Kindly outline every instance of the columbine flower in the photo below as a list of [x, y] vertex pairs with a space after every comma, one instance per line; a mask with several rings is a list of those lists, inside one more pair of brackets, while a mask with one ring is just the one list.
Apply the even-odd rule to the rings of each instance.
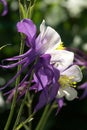
[[[52, 58], [48, 55], [44, 55], [46, 56], [42, 56], [38, 64], [37, 63], [38, 67], [38, 69], [36, 66], [36, 70], [34, 76], [34, 81], [33, 79], [34, 83], [34, 84], [35, 85], [31, 86], [30, 90], [35, 90], [37, 93], [37, 91], [41, 91], [41, 93], [39, 99], [38, 103], [35, 108], [34, 112], [38, 111], [38, 110], [48, 103], [50, 102], [56, 97], [58, 89], [59, 89], [59, 85], [57, 81], [58, 81], [60, 75], [59, 70], [53, 67], [53, 66], [54, 65], [50, 66], [50, 58]], [[42, 91], [40, 90], [44, 90]]]
[[72, 100], [76, 98], [77, 98], [77, 91], [75, 90], [76, 86], [76, 83], [81, 81], [82, 79], [82, 73], [80, 69], [77, 65], [73, 65], [67, 69], [60, 74], [59, 82], [60, 84], [60, 89], [58, 91], [57, 98], [61, 98], [65, 96], [66, 99], [68, 100]]
[[60, 79], [59, 77], [60, 88], [57, 95], [58, 98], [63, 98], [61, 97], [65, 96], [67, 100], [72, 100], [77, 97], [77, 91], [73, 88], [77, 85], [75, 85], [76, 83], [81, 81], [82, 79], [82, 73], [79, 67], [80, 66], [74, 65], [73, 66], [74, 58], [74, 54], [71, 52], [64, 50], [56, 50], [52, 53], [51, 54], [51, 62], [53, 62], [55, 67], [60, 71]]
[[[26, 36], [26, 44], [29, 49], [28, 51], [21, 55], [6, 59], [6, 61], [15, 61], [19, 60], [18, 62], [6, 66], [2, 66], [0, 67], [7, 68], [12, 68], [21, 64], [22, 66], [21, 70], [4, 86], [4, 88], [6, 87], [16, 79], [18, 75], [22, 73], [28, 66], [36, 60], [37, 60], [35, 64], [33, 64], [31, 68], [27, 73], [23, 79], [20, 83], [18, 87], [18, 91], [20, 92], [21, 85], [27, 80], [33, 69], [34, 67], [34, 72], [33, 81], [34, 85], [32, 86], [31, 86], [30, 90], [35, 90], [36, 92], [41, 91], [41, 92], [38, 103], [35, 108], [35, 112], [36, 111], [48, 103], [55, 99], [59, 102], [60, 101], [60, 106], [62, 106], [64, 100], [59, 100], [65, 96], [67, 100], [72, 100], [77, 97], [77, 93], [75, 89], [73, 88], [77, 81], [78, 83], [82, 78], [82, 74], [79, 67], [75, 65], [73, 65], [74, 54], [71, 52], [64, 50], [63, 44], [61, 43], [61, 39], [58, 33], [52, 28], [48, 26], [46, 28], [45, 23], [44, 19], [42, 23], [40, 26], [40, 33], [37, 38], [36, 35], [36, 27], [34, 23], [29, 19], [25, 19], [17, 23], [17, 26], [18, 32], [24, 33]], [[12, 91], [12, 94], [9, 94], [12, 96], [14, 93], [14, 91]]]
[[[79, 67], [80, 66], [74, 65], [73, 66], [74, 55], [73, 53], [65, 50], [53, 50], [55, 51], [51, 52], [51, 59], [50, 61], [52, 65], [53, 63], [54, 68], [60, 72], [60, 76], [57, 80], [56, 78], [56, 83], [60, 84], [59, 85], [59, 89], [56, 90], [58, 90], [57, 93], [53, 99], [55, 99], [59, 105], [59, 110], [63, 105], [63, 97], [64, 97], [68, 100], [72, 100], [76, 98], [77, 98], [77, 93], [76, 89], [75, 91], [76, 83], [81, 81], [82, 79], [82, 73]], [[43, 91], [42, 91], [40, 96], [39, 99], [38, 103], [35, 108], [35, 112], [36, 111], [42, 107], [47, 103], [47, 100], [46, 96], [45, 96]], [[49, 88], [47, 88], [49, 93], [49, 102], [52, 101], [52, 98], [50, 98], [51, 96], [54, 92], [55, 85], [51, 84], [51, 90], [49, 86]], [[44, 83], [42, 78], [42, 83], [45, 84], [45, 81]], [[37, 82], [36, 80], [36, 85], [39, 81]], [[38, 87], [38, 86], [39, 85], [35, 86]], [[43, 99], [43, 103], [42, 101]]]
[[[87, 72], [87, 54], [86, 54], [80, 50], [75, 48], [66, 48], [69, 50], [74, 52], [75, 56], [74, 60], [74, 64], [79, 65], [81, 67], [83, 67], [81, 68], [86, 71], [83, 72]], [[84, 91], [80, 98], [81, 99], [85, 98], [87, 95], [87, 81], [86, 81], [80, 85], [79, 88], [79, 89], [83, 89]]]
[[40, 55], [46, 53], [46, 51], [51, 51], [53, 50], [60, 45], [61, 40], [59, 35], [54, 29], [49, 26], [46, 27], [45, 24], [45, 20], [43, 20], [40, 26], [40, 33], [38, 37], [36, 37], [36, 27], [30, 19], [25, 19], [23, 20], [17, 24], [18, 32], [24, 33], [27, 37], [26, 39], [27, 43], [26, 41], [28, 47], [32, 47], [30, 48], [34, 49], [35, 52]]
[[[21, 82], [18, 87], [18, 99], [25, 94], [27, 89], [31, 90], [35, 90], [36, 92], [39, 91], [43, 90], [42, 94], [44, 98], [45, 95], [45, 99], [47, 100], [45, 100], [41, 103], [40, 104], [39, 108], [40, 107], [41, 107], [50, 101], [52, 101], [55, 97], [59, 88], [59, 85], [57, 81], [59, 78], [59, 70], [55, 69], [51, 64], [50, 66], [50, 57], [51, 59], [50, 55], [46, 54], [46, 55], [41, 56], [38, 62], [35, 66], [34, 71], [34, 80], [33, 78], [32, 83], [36, 83], [30, 88], [28, 88], [29, 82], [30, 81], [24, 81], [23, 83], [23, 79]], [[4, 95], [8, 95], [7, 102], [11, 101], [15, 92], [15, 89], [13, 89], [10, 91], [5, 93]], [[49, 93], [51, 90], [52, 89], [53, 89], [51, 93], [49, 97], [49, 95], [48, 91]], [[55, 86], [54, 88], [52, 87]]]
[[[18, 75], [22, 73], [37, 57], [39, 57], [38, 60], [42, 55], [47, 54], [48, 51], [49, 53], [48, 52], [49, 55], [51, 51], [55, 49], [59, 46], [60, 46], [61, 40], [59, 34], [52, 28], [48, 26], [46, 28], [45, 23], [44, 19], [40, 26], [40, 33], [38, 37], [36, 37], [36, 27], [34, 23], [29, 19], [25, 19], [17, 23], [17, 26], [18, 32], [24, 33], [26, 36], [26, 44], [29, 48], [29, 50], [23, 54], [21, 55], [6, 59], [6, 61], [14, 61], [21, 60], [17, 62], [16, 63], [5, 66], [6, 65], [0, 65], [1, 67], [5, 68], [9, 69], [7, 68], [12, 68], [17, 66], [21, 64], [22, 66], [21, 70], [2, 88], [4, 89], [6, 87], [16, 79]], [[30, 73], [28, 72], [25, 76], [23, 80], [23, 81], [27, 79]]]
[[[73, 66], [74, 58], [74, 53], [73, 53], [69, 51], [63, 50], [59, 50], [57, 51], [59, 52], [55, 51], [51, 54], [52, 56], [52, 57], [51, 61], [55, 61], [54, 63], [54, 67], [55, 65], [56, 69], [59, 69], [60, 73], [60, 77], [58, 81], [60, 86], [57, 94], [55, 100], [56, 98], [56, 103], [57, 101], [59, 108], [58, 106], [57, 114], [63, 106], [64, 104], [64, 96], [68, 101], [75, 100], [73, 99], [77, 98], [78, 94], [77, 96], [77, 90], [75, 89], [76, 87], [77, 82], [80, 82], [82, 79], [82, 73], [79, 67], [80, 66], [74, 65]], [[59, 54], [59, 55], [57, 54], [58, 52]]]
[[[55, 69], [60, 71], [60, 74], [62, 72], [71, 65], [73, 64], [74, 54], [71, 52], [64, 50], [55, 50], [51, 52], [50, 53], [51, 57], [50, 61], [50, 65], [51, 63]], [[38, 85], [36, 85], [31, 88], [33, 89], [34, 88], [35, 89], [36, 87], [36, 90], [40, 91], [42, 87], [41, 87]], [[44, 85], [45, 87], [46, 82], [48, 82], [45, 78], [45, 83], [42, 76], [42, 82]], [[36, 84], [37, 84], [37, 79], [35, 74], [34, 76], [34, 80]], [[40, 74], [40, 78], [42, 74], [40, 72]], [[49, 74], [51, 73], [48, 73], [50, 79], [50, 75]], [[40, 67], [39, 66], [39, 71], [40, 71]], [[58, 79], [57, 80], [58, 82]]]
[[4, 8], [2, 15], [3, 16], [7, 14], [8, 10], [7, 4], [6, 0], [0, 0], [1, 3], [3, 4]]

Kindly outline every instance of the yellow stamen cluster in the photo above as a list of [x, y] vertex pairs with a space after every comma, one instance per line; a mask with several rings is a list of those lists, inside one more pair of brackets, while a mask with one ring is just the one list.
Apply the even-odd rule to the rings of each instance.
[[59, 46], [55, 49], [58, 50], [64, 50], [64, 45], [61, 41], [60, 45], [57, 45]]
[[74, 81], [73, 80], [74, 77], [73, 76], [69, 77], [65, 75], [62, 75], [61, 77], [60, 75], [59, 82], [62, 88], [69, 87], [69, 86], [72, 87], [76, 87], [76, 84], [78, 84]]

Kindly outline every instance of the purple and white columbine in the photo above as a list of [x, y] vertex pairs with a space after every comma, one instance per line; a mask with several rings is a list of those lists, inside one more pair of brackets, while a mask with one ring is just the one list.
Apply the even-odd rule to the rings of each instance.
[[[76, 88], [76, 84], [82, 80], [82, 73], [79, 67], [80, 66], [74, 65], [73, 64], [74, 58], [74, 54], [71, 52], [64, 50], [53, 50], [55, 51], [51, 52], [51, 59], [50, 61], [52, 65], [53, 63], [54, 68], [58, 70], [59, 70], [60, 74], [60, 76], [57, 80], [58, 84], [59, 84], [59, 88], [55, 97], [56, 102], [59, 104], [59, 109], [63, 106], [63, 102], [64, 98], [63, 100], [64, 96], [68, 101], [75, 100], [73, 99], [77, 98], [77, 90], [74, 88]], [[36, 106], [35, 111], [36, 111], [46, 104], [47, 99], [46, 98], [44, 94], [44, 92], [42, 92], [40, 96], [38, 104]], [[49, 97], [51, 96], [54, 90], [55, 86], [56, 85], [53, 85], [50, 90], [49, 93]], [[39, 83], [36, 80], [36, 84], [38, 83], [39, 86]], [[43, 82], [43, 79], [42, 80], [42, 81], [44, 84], [45, 82]], [[34, 86], [36, 85], [32, 86], [35, 88]], [[41, 101], [44, 100], [44, 102]]]
[[[4, 66], [6, 65], [0, 65], [1, 67], [5, 68], [9, 69], [7, 68], [12, 68], [17, 66], [21, 64], [22, 66], [21, 70], [4, 86], [4, 88], [6, 87], [16, 79], [18, 75], [22, 73], [25, 69], [26, 68], [38, 57], [39, 59], [42, 56], [47, 54], [46, 52], [51, 50], [51, 51], [58, 47], [60, 44], [61, 40], [59, 34], [52, 28], [48, 26], [46, 28], [45, 23], [44, 19], [40, 26], [40, 33], [37, 38], [36, 35], [36, 27], [34, 23], [29, 19], [25, 19], [17, 23], [17, 28], [19, 33], [20, 32], [26, 35], [26, 44], [28, 48], [29, 46], [29, 50], [23, 54], [21, 55], [6, 59], [6, 61], [14, 61], [21, 60], [13, 64], [8, 65]], [[23, 81], [26, 80], [30, 73], [28, 72], [24, 78]], [[48, 53], [49, 55], [51, 54], [49, 53]], [[45, 60], [46, 62], [46, 57]], [[46, 66], [45, 67], [46, 69]]]
[[[55, 68], [53, 66], [50, 62], [51, 57], [50, 53], [47, 53], [47, 51], [51, 52], [59, 46], [60, 46], [61, 40], [59, 34], [52, 28], [48, 26], [47, 28], [45, 25], [45, 21], [43, 20], [42, 24], [40, 26], [40, 33], [38, 37], [36, 37], [36, 27], [33, 22], [29, 19], [25, 19], [20, 22], [18, 22], [17, 26], [18, 32], [24, 33], [26, 36], [26, 44], [28, 48], [29, 46], [29, 50], [25, 53], [19, 56], [14, 56], [16, 57], [6, 59], [6, 61], [14, 61], [21, 60], [17, 62], [16, 63], [5, 66], [6, 65], [1, 65], [1, 67], [6, 68], [12, 68], [17, 66], [21, 64], [22, 66], [21, 70], [2, 88], [1, 89], [1, 90], [5, 88], [15, 80], [18, 76], [19, 75], [32, 63], [37, 59], [38, 59], [36, 64], [31, 67], [31, 70], [29, 70], [23, 79], [20, 83], [18, 87], [21, 88], [22, 85], [23, 87], [23, 83], [26, 82], [27, 79], [29, 79], [29, 77], [33, 68], [34, 68], [34, 82], [37, 81], [39, 82], [39, 85], [37, 87], [37, 91], [42, 90], [44, 90], [43, 95], [45, 94], [45, 96], [48, 97], [48, 88], [50, 89], [52, 88], [53, 90], [50, 95], [50, 101], [55, 97], [59, 88], [59, 85], [57, 81], [59, 77], [59, 70], [58, 70]], [[41, 79], [41, 77], [45, 79], [44, 81], [45, 85], [43, 83]], [[12, 90], [10, 94], [13, 95], [13, 94], [15, 90]], [[53, 89], [53, 83], [55, 87]], [[46, 97], [46, 101], [48, 102], [47, 99]], [[51, 86], [50, 88], [47, 86]], [[18, 89], [19, 91], [21, 90], [19, 89]], [[46, 104], [45, 102], [44, 106]], [[42, 105], [43, 107], [43, 104]]]
[[[85, 74], [87, 75], [87, 54], [78, 49], [74, 48], [67, 48], [67, 50], [72, 51], [74, 52], [75, 56], [74, 60], [74, 64], [78, 65], [83, 68], [81, 69], [84, 70]], [[82, 83], [79, 87], [79, 89], [83, 89], [84, 91], [80, 98], [81, 99], [85, 98], [86, 96], [87, 98], [87, 81], [85, 78], [85, 82]]]
[[82, 79], [82, 73], [79, 67], [80, 66], [74, 65], [73, 64], [74, 60], [74, 56], [73, 52], [71, 52], [64, 50], [55, 50], [55, 51], [51, 53], [51, 62], [53, 62], [56, 69], [58, 69], [60, 72], [60, 77], [58, 82], [60, 83], [60, 88], [57, 95], [58, 98], [63, 98], [61, 97], [65, 96], [67, 100], [72, 100], [77, 97], [77, 91], [73, 88], [76, 87], [76, 83], [81, 81]]
[[[67, 100], [72, 100], [76, 98], [77, 96], [77, 92], [74, 88], [76, 83], [77, 82], [81, 81], [82, 77], [82, 74], [80, 69], [77, 65], [73, 65], [74, 55], [74, 53], [66, 50], [65, 51], [62, 45], [60, 36], [59, 35], [54, 29], [49, 26], [46, 27], [45, 25], [45, 21], [44, 19], [40, 26], [40, 33], [36, 38], [36, 27], [34, 23], [29, 19], [25, 19], [21, 21], [17, 23], [17, 26], [18, 32], [25, 34], [26, 38], [26, 46], [29, 47], [29, 50], [23, 54], [21, 55], [6, 59], [6, 61], [18, 61], [18, 62], [6, 66], [4, 65], [0, 65], [1, 67], [6, 68], [11, 68], [15, 67], [19, 65], [22, 65], [21, 70], [1, 89], [3, 89], [6, 87], [16, 79], [28, 66], [36, 60], [36, 63], [32, 65], [31, 69], [29, 70], [23, 79], [20, 83], [18, 87], [19, 92], [21, 89], [21, 87], [23, 91], [24, 84], [29, 78], [30, 75], [33, 69], [34, 69], [34, 73], [32, 83], [33, 81], [33, 85], [30, 88], [30, 90], [35, 90], [36, 92], [41, 91], [41, 92], [38, 103], [35, 108], [35, 111], [39, 110], [42, 107], [53, 100], [54, 98], [58, 102], [60, 107], [63, 105], [63, 99], [64, 95]], [[13, 88], [12, 93], [9, 94], [12, 96], [15, 90]]]

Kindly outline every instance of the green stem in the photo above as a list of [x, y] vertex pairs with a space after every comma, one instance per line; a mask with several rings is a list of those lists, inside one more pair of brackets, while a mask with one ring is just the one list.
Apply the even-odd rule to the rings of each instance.
[[29, 122], [33, 119], [34, 113], [28, 117], [24, 122], [20, 123], [16, 129], [14, 130], [18, 130], [22, 128], [25, 124]]
[[52, 105], [51, 108], [49, 103], [47, 106], [46, 106], [42, 116], [35, 130], [44, 130], [44, 128], [51, 113], [54, 108], [55, 107], [53, 107], [55, 102], [54, 101]]
[[29, 91], [28, 93], [29, 89], [29, 88], [31, 84], [32, 78], [34, 71], [33, 69], [30, 77], [30, 81], [29, 79], [30, 82], [27, 89], [26, 93], [21, 105], [17, 116], [16, 121], [13, 127], [13, 130], [15, 130], [15, 128], [18, 124], [20, 119], [23, 108], [27, 97], [28, 97]]
[[[28, 91], [28, 96], [27, 96], [29, 104], [28, 111], [29, 117], [32, 113], [32, 97], [31, 97], [29, 92]], [[31, 130], [32, 126], [32, 125], [30, 121], [29, 126], [30, 130]]]
[[53, 109], [51, 107], [50, 109], [47, 113], [43, 122], [41, 126], [41, 130], [44, 130], [44, 128], [50, 115]]
[[[17, 77], [15, 85], [16, 91], [14, 95], [11, 107], [10, 113], [7, 121], [5, 126], [4, 130], [8, 130], [13, 116], [14, 110], [16, 105], [17, 91], [17, 87], [20, 81], [20, 76], [18, 76], [18, 79]], [[21, 41], [20, 54], [24, 53], [23, 52], [24, 46], [24, 40], [22, 38]], [[21, 65], [19, 65], [17, 71], [17, 72], [21, 69]]]
[[20, 8], [20, 0], [18, 0], [19, 8], [20, 20], [22, 19], [22, 16]]
[[26, 124], [22, 126], [26, 129], [24, 130], [30, 130], [30, 129]]
[[[18, 89], [17, 88], [20, 81], [20, 75], [19, 75], [16, 80], [15, 85], [15, 89], [16, 89], [13, 99], [10, 112], [8, 119], [5, 126], [4, 130], [8, 130], [13, 116], [16, 104], [17, 95], [18, 93]], [[20, 51], [20, 55], [23, 54], [24, 48], [24, 36], [25, 35], [21, 34], [21, 42]], [[20, 119], [20, 115], [24, 105], [24, 101], [22, 105], [21, 105], [19, 113], [17, 118], [17, 122], [16, 122], [17, 124], [19, 117]], [[20, 6], [19, 6], [19, 10], [20, 18], [21, 20], [23, 18], [20, 10]], [[21, 69], [21, 65], [19, 65], [17, 71], [17, 72]], [[20, 5], [20, 0], [18, 0], [18, 2]], [[26, 96], [25, 95], [25, 97], [26, 97]]]
[[21, 114], [25, 103], [25, 97], [24, 100], [23, 100], [18, 113], [15, 123], [13, 127], [13, 130], [15, 130], [15, 128], [17, 125], [20, 119]]
[[[10, 113], [7, 121], [5, 126], [4, 130], [8, 130], [13, 116], [15, 107], [16, 105], [16, 100], [18, 91], [17, 93], [17, 87], [20, 81], [20, 75], [19, 75], [16, 80], [15, 85], [16, 91], [14, 95], [11, 107]], [[23, 54], [24, 48], [24, 37], [22, 33], [21, 36], [21, 40], [20, 53], [19, 52], [20, 55]], [[17, 72], [21, 69], [21, 65], [19, 65], [17, 71]], [[19, 11], [20, 13], [20, 8]], [[19, 1], [20, 3], [20, 0]], [[20, 15], [21, 17], [21, 14]]]
[[[46, 117], [48, 118], [47, 114], [48, 116], [50, 113], [48, 112], [50, 107], [49, 103], [45, 108], [45, 109], [41, 118], [35, 130], [42, 130], [42, 126], [43, 126], [46, 124], [43, 125], [44, 121], [45, 121]], [[48, 114], [48, 113], [49, 113], [49, 114]]]
[[16, 95], [18, 94], [15, 93], [12, 104], [9, 116], [6, 124], [4, 130], [8, 130], [13, 116], [15, 105], [16, 99]]
[[[16, 80], [15, 85], [16, 90], [14, 95], [11, 107], [10, 113], [7, 121], [5, 126], [4, 130], [8, 130], [13, 116], [16, 104], [16, 101], [18, 92], [17, 87], [20, 81], [20, 75], [19, 75]], [[21, 40], [20, 53], [19, 52], [20, 55], [23, 54], [24, 48], [24, 36], [25, 35], [21, 34]], [[22, 111], [24, 104], [25, 103], [23, 103], [20, 108], [19, 115], [18, 113], [18, 118], [17, 121], [19, 119], [21, 111]], [[20, 9], [20, 5], [19, 8], [20, 19], [22, 19], [22, 15]], [[17, 72], [21, 69], [21, 65], [19, 65], [17, 71]], [[20, 4], [20, 0], [18, 0], [19, 5]]]
[[32, 6], [31, 3], [32, 0], [31, 0], [28, 7], [27, 14], [27, 18], [31, 18], [33, 13], [36, 1], [36, 0], [34, 2]]

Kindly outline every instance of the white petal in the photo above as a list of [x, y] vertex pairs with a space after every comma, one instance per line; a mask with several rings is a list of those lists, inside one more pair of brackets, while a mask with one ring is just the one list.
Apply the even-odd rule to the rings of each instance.
[[40, 26], [40, 30], [41, 38], [45, 37], [44, 36], [44, 32], [45, 34], [46, 28], [47, 28], [45, 24], [45, 20], [43, 20]]
[[77, 92], [74, 88], [68, 87], [63, 90], [63, 92], [65, 93], [65, 97], [68, 101], [75, 100], [73, 99], [77, 98]]
[[50, 51], [55, 49], [59, 46], [57, 45], [60, 45], [61, 41], [61, 39], [58, 33], [52, 28], [48, 26], [46, 31], [45, 34], [45, 38], [47, 39], [47, 43], [49, 46], [48, 47], [48, 51]]
[[69, 51], [63, 50], [53, 50], [55, 51], [51, 52], [51, 62], [55, 64], [55, 67], [59, 69], [61, 73], [63, 71], [73, 63], [74, 55], [74, 53]]
[[73, 77], [72, 81], [80, 82], [81, 81], [83, 76], [82, 75], [81, 69], [78, 67], [80, 66], [74, 65], [72, 66], [65, 71], [61, 73], [61, 75], [65, 75], [69, 77]]
[[45, 20], [43, 20], [40, 26], [40, 42], [42, 43], [42, 47], [41, 50], [44, 49], [47, 54], [48, 52], [53, 50], [56, 49], [61, 42], [61, 39], [59, 35], [52, 27], [48, 26], [46, 28], [45, 24]]
[[65, 95], [61, 87], [58, 91], [57, 96], [57, 98], [61, 98]]

